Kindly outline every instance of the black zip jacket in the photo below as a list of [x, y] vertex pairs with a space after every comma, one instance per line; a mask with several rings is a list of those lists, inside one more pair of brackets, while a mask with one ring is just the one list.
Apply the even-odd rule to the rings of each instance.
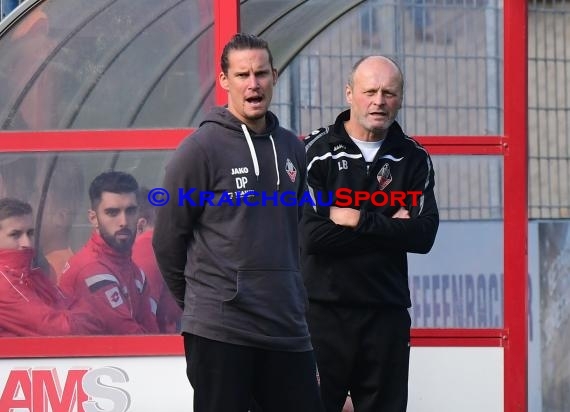
[[[368, 165], [358, 147], [347, 134], [344, 125], [350, 116], [350, 111], [345, 111], [338, 116], [334, 125], [314, 131], [304, 139], [307, 157], [308, 187], [316, 205], [305, 204], [301, 229], [302, 233], [302, 270], [310, 301], [356, 307], [411, 306], [408, 279], [407, 252], [428, 253], [434, 243], [439, 222], [439, 217], [434, 191], [434, 173], [431, 159], [425, 149], [414, 140], [405, 135], [397, 122], [392, 124], [385, 139], [372, 164]], [[346, 190], [340, 198], [334, 193], [341, 188], [373, 193], [382, 190], [386, 196], [375, 196], [375, 204], [369, 200], [360, 204], [361, 215], [357, 227], [353, 229], [337, 225], [328, 218], [329, 211], [328, 202], [340, 201], [346, 205]], [[398, 199], [391, 201], [389, 197], [395, 193], [412, 191], [417, 194], [406, 196], [404, 203], [410, 214], [410, 219], [391, 218], [400, 208]], [[332, 199], [326, 196], [332, 191]]]

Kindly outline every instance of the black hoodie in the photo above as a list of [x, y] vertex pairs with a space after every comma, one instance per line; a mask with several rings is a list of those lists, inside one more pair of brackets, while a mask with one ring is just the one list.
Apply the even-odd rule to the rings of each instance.
[[[258, 135], [247, 128], [224, 107], [216, 107], [193, 134], [182, 142], [167, 166], [163, 187], [170, 193], [170, 202], [159, 209], [153, 239], [153, 245], [160, 269], [167, 284], [184, 311], [181, 331], [223, 342], [275, 350], [296, 351], [310, 350], [311, 346], [305, 315], [307, 299], [300, 272], [298, 231], [299, 207], [282, 205], [279, 199], [271, 200], [271, 196], [288, 192], [299, 198], [303, 195], [306, 172], [304, 145], [294, 134], [279, 126], [276, 116], [269, 111], [266, 116], [267, 131]], [[249, 206], [242, 200], [239, 205], [236, 196], [248, 190], [269, 196], [265, 204], [257, 197], [258, 206]]]

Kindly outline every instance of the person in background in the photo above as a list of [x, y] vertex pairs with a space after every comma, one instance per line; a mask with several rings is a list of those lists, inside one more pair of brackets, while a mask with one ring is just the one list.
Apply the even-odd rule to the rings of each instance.
[[182, 310], [178, 305], [166, 285], [158, 267], [152, 246], [152, 239], [156, 215], [156, 209], [148, 200], [149, 188], [140, 188], [138, 195], [138, 209], [137, 236], [133, 248], [133, 260], [146, 275], [151, 297], [157, 304], [156, 314], [159, 330], [163, 333], [176, 333], [180, 330], [179, 326]]
[[[53, 161], [54, 168], [52, 173], [39, 173], [38, 177], [42, 180], [37, 183], [41, 191], [45, 191], [45, 196], [40, 199], [38, 207], [38, 248], [47, 263], [50, 277], [54, 283], [58, 283], [66, 264], [70, 260], [74, 253], [71, 246], [71, 231], [75, 217], [81, 206], [84, 192], [84, 179], [82, 169], [77, 161], [59, 156]], [[44, 177], [49, 176], [49, 181]]]
[[396, 16], [400, 13], [409, 13], [413, 29], [413, 35], [416, 42], [443, 44], [450, 45], [453, 41], [452, 37], [445, 33], [438, 33], [435, 29], [433, 22], [432, 10], [434, 3], [427, 0], [400, 0], [400, 2], [390, 2], [383, 0], [369, 0], [362, 3], [360, 7], [361, 12], [360, 17], [361, 43], [363, 48], [378, 49], [383, 46], [381, 37], [382, 25], [379, 19], [383, 12], [395, 8], [401, 10]]
[[105, 334], [129, 334], [158, 333], [156, 318], [156, 302], [152, 301], [145, 274], [136, 266], [131, 257], [132, 249], [136, 234], [138, 184], [134, 177], [127, 173], [118, 171], [110, 171], [99, 174], [91, 183], [89, 189], [91, 208], [88, 212], [89, 221], [93, 227], [93, 232], [89, 240], [70, 260], [60, 278], [60, 285], [64, 293], [77, 299], [82, 299], [89, 303], [94, 313], [98, 315], [105, 325], [98, 333]]
[[32, 268], [34, 226], [31, 205], [15, 198], [1, 198], [0, 203], [0, 337], [15, 336], [62, 336], [76, 334], [89, 334], [101, 329], [100, 321], [91, 314], [88, 307], [79, 301], [73, 305], [39, 268]]
[[37, 188], [32, 188], [38, 172], [38, 164], [39, 162], [37, 154], [23, 153], [0, 153], [0, 198], [11, 198], [20, 200], [33, 206], [34, 200], [34, 190]]
[[[349, 109], [340, 113], [333, 125], [315, 131], [305, 138], [308, 168], [308, 187], [310, 193], [332, 193], [331, 206], [307, 204], [304, 210], [302, 224], [302, 269], [309, 298], [308, 322], [320, 376], [322, 398], [327, 412], [338, 412], [344, 407], [348, 391], [356, 412], [405, 412], [407, 407], [410, 327], [411, 323], [408, 309], [411, 305], [408, 285], [407, 252], [427, 253], [434, 243], [439, 222], [439, 217], [434, 191], [434, 172], [430, 157], [423, 147], [406, 135], [395, 119], [403, 102], [404, 80], [401, 70], [393, 60], [383, 56], [368, 56], [356, 62], [345, 88], [345, 94]], [[353, 200], [338, 207], [337, 189], [383, 193], [390, 199], [392, 194], [404, 195], [403, 204], [388, 201], [382, 206], [366, 201], [359, 205]], [[410, 191], [417, 193], [415, 199], [407, 195]]]
[[435, 30], [433, 22], [432, 10], [430, 9], [435, 5], [427, 0], [403, 0], [408, 4], [407, 8], [409, 9], [413, 23], [415, 40], [419, 42], [432, 43], [447, 45], [454, 43], [452, 38], [447, 32], [439, 33]]
[[407, 0], [410, 11], [414, 29], [415, 38], [417, 41], [421, 41], [432, 42], [434, 39], [434, 34], [427, 30], [431, 25], [431, 17], [429, 11], [429, 5], [423, 0]]
[[[223, 47], [219, 83], [228, 94], [228, 106], [214, 108], [193, 134], [182, 142], [167, 165], [163, 186], [171, 195], [176, 193], [179, 199], [159, 208], [153, 238], [153, 245], [160, 270], [178, 304], [184, 308], [182, 323], [188, 378], [193, 387], [194, 412], [247, 412], [254, 399], [261, 410], [275, 412], [305, 412], [321, 410], [315, 361], [305, 316], [306, 297], [299, 266], [298, 228], [300, 209], [277, 202], [264, 206], [249, 206], [236, 200], [246, 195], [249, 203], [257, 201], [251, 191], [270, 194], [288, 192], [299, 200], [304, 192], [306, 167], [303, 146], [295, 134], [279, 126], [278, 118], [268, 110], [277, 77], [268, 43], [255, 35], [237, 34]], [[201, 195], [213, 193], [212, 204], [200, 201]], [[223, 204], [215, 206], [222, 198]]]

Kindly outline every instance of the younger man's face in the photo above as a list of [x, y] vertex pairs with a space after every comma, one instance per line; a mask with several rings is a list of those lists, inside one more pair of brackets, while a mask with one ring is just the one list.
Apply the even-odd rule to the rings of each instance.
[[17, 216], [10, 217], [1, 221], [0, 222], [0, 249], [18, 249], [33, 248], [33, 242], [34, 228], [32, 214]]
[[103, 192], [100, 201], [95, 210], [89, 210], [88, 214], [90, 222], [98, 231], [107, 244], [117, 251], [122, 253], [131, 251], [136, 235], [136, 229], [138, 214], [137, 198], [135, 193], [119, 193]]

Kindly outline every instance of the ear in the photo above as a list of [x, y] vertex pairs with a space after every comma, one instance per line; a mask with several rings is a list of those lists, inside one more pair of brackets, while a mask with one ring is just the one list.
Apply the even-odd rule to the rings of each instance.
[[222, 70], [219, 74], [219, 78], [218, 78], [220, 85], [224, 90], [229, 91], [229, 87], [228, 80], [227, 76], [225, 75], [223, 71]]
[[278, 77], [278, 73], [277, 69], [273, 68], [272, 70], [273, 78], [273, 86], [275, 86], [277, 82]]
[[348, 104], [351, 105], [352, 103], [352, 88], [347, 84], [345, 88], [345, 97]]
[[142, 217], [138, 219], [137, 224], [137, 233], [139, 234], [143, 233], [146, 227], [148, 222], [146, 218], [142, 218]]
[[94, 210], [90, 209], [88, 211], [88, 219], [93, 228], [98, 228], [99, 224], [96, 213]]

